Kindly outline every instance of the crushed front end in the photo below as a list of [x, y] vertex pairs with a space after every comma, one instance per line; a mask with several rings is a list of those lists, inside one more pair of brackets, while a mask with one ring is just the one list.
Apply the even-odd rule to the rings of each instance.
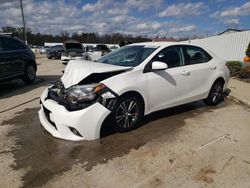
[[39, 112], [39, 117], [43, 127], [55, 137], [64, 139], [69, 140], [94, 140], [100, 138], [100, 130], [103, 122], [110, 113], [117, 99], [117, 95], [110, 89], [101, 83], [84, 85], [76, 85], [66, 88], [60, 79], [52, 84], [49, 88], [44, 91], [41, 96], [41, 108]]

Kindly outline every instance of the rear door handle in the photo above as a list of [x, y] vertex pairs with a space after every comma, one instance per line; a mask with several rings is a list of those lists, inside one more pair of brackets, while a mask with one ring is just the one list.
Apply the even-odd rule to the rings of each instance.
[[210, 65], [210, 69], [215, 70], [217, 68], [216, 65], [212, 65], [211, 67]]
[[185, 76], [189, 76], [190, 75], [190, 71], [188, 71], [184, 70], [186, 71], [181, 71], [181, 74]]

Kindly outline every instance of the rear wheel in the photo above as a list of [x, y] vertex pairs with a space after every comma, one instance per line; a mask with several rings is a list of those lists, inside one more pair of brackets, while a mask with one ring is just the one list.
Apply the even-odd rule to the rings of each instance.
[[204, 100], [205, 104], [212, 106], [214, 106], [220, 103], [223, 99], [223, 88], [224, 84], [220, 81], [216, 81], [213, 85], [207, 98]]
[[28, 64], [26, 67], [25, 72], [25, 76], [24, 74], [23, 80], [24, 82], [29, 84], [30, 83], [31, 83], [35, 80], [36, 76], [36, 70], [34, 65], [32, 64]]
[[143, 116], [143, 108], [142, 103], [137, 97], [130, 95], [126, 95], [128, 96], [124, 96], [118, 99], [115, 107], [113, 111], [113, 116], [114, 128], [116, 131], [123, 132], [131, 130], [136, 128], [139, 124], [140, 123]]

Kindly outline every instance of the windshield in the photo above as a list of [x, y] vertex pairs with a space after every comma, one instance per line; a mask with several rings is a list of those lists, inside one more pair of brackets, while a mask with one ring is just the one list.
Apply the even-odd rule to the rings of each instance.
[[151, 46], [139, 45], [141, 46], [127, 46], [120, 48], [115, 51], [111, 52], [112, 53], [107, 54], [98, 60], [96, 61], [98, 62], [108, 64], [123, 66], [134, 67], [138, 65], [144, 61], [151, 53], [157, 49], [157, 47]]

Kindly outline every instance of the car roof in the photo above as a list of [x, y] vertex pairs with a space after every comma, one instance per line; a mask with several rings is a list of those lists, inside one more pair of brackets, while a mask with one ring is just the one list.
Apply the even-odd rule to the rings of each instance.
[[0, 34], [0, 37], [3, 38], [13, 38], [15, 37], [4, 35], [5, 34]]
[[4, 38], [13, 39], [18, 41], [26, 45], [24, 41], [18, 38], [13, 36], [9, 36], [0, 34], [0, 38]]
[[15, 39], [23, 42], [22, 40], [16, 37], [4, 35], [0, 34], [0, 37], [3, 38]]
[[81, 43], [75, 40], [68, 40], [64, 42], [64, 44], [69, 43], [80, 43], [81, 45]]
[[184, 45], [197, 46], [197, 45], [186, 43], [188, 42], [143, 42], [141, 43], [136, 43], [130, 44], [130, 46], [134, 46], [143, 45], [148, 46], [161, 47], [159, 46], [163, 47], [166, 47], [176, 45]]
[[151, 47], [149, 46], [156, 47], [162, 47], [164, 48], [169, 46], [180, 45], [192, 46], [201, 48], [211, 55], [213, 57], [217, 56], [211, 51], [204, 46], [202, 45], [193, 44], [188, 42], [189, 41], [186, 41], [182, 42], [150, 42], [134, 43], [127, 46], [136, 46], [141, 45]]

